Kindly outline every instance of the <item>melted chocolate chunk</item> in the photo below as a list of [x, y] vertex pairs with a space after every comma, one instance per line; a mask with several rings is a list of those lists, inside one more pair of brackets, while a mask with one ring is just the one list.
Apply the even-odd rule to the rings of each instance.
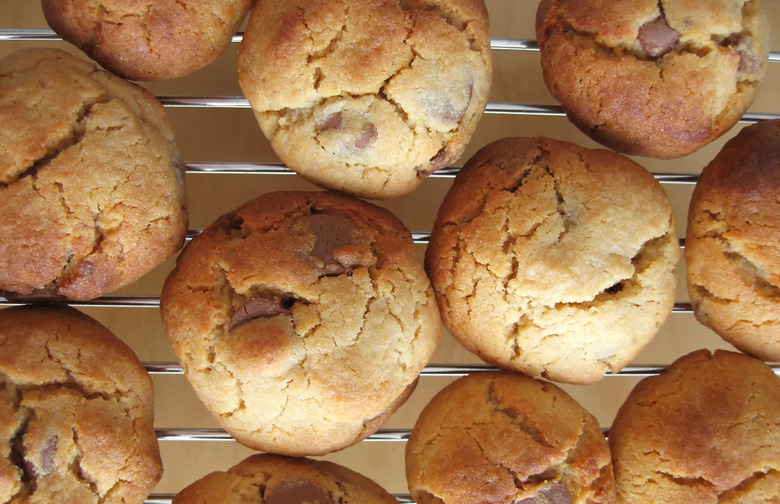
[[518, 504], [572, 504], [573, 502], [568, 491], [562, 483], [556, 482], [549, 487], [542, 490], [536, 495], [533, 497], [524, 499], [518, 502]]
[[228, 328], [232, 330], [250, 321], [261, 318], [270, 318], [280, 314], [290, 315], [290, 310], [286, 307], [281, 299], [277, 298], [258, 297], [249, 299], [240, 307], [236, 311], [232, 317]]
[[265, 504], [335, 504], [329, 492], [315, 483], [310, 481], [300, 481], [278, 487], [274, 487], [265, 493], [264, 500]]
[[443, 147], [430, 159], [432, 172], [437, 170], [446, 166], [449, 160], [449, 155], [446, 147]]
[[352, 270], [354, 266], [338, 262], [334, 256], [334, 251], [340, 248], [351, 244], [351, 235], [355, 224], [350, 220], [341, 216], [322, 213], [317, 213], [306, 217], [310, 230], [316, 237], [314, 246], [307, 256], [308, 262], [316, 269], [325, 275], [339, 275]]
[[374, 143], [378, 135], [377, 130], [374, 124], [368, 124], [361, 135], [356, 139], [354, 144], [355, 148], [360, 149], [364, 149], [373, 143]]
[[318, 125], [318, 132], [319, 132], [331, 129], [338, 129], [341, 127], [343, 119], [341, 111], [336, 113], [332, 114], [322, 123]]
[[658, 58], [669, 52], [676, 44], [680, 37], [680, 33], [670, 27], [663, 13], [652, 21], [646, 23], [639, 28], [638, 38], [641, 46], [646, 55], [652, 58]]

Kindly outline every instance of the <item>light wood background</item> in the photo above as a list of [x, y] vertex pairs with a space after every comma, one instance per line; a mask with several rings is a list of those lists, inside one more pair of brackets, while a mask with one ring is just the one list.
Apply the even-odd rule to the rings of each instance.
[[[257, 162], [277, 161], [249, 109], [168, 108], [184, 162], [224, 161]], [[191, 228], [201, 228], [241, 203], [274, 189], [315, 189], [295, 175], [221, 175], [189, 173], [187, 179], [191, 210]], [[226, 469], [253, 452], [232, 441], [161, 441], [165, 474], [154, 493], [170, 495], [210, 471]], [[98, 319], [134, 348], [142, 361], [176, 361], [175, 357], [163, 333], [157, 308], [127, 308], [81, 307], [83, 311]], [[542, 82], [537, 52], [494, 51], [494, 84], [489, 101], [531, 104], [555, 104]], [[562, 117], [485, 114], [468, 150], [458, 165], [488, 142], [507, 136], [543, 136], [571, 140], [587, 147], [598, 147]], [[403, 460], [404, 442], [366, 441], [324, 458], [346, 465], [376, 480], [392, 493], [407, 494]], [[690, 314], [673, 314], [651, 344], [637, 357], [636, 364], [666, 364], [685, 353], [700, 348], [731, 348], [713, 333], [699, 325]], [[211, 428], [217, 426], [209, 414], [197, 400], [182, 375], [155, 375], [156, 426], [160, 428]], [[158, 96], [241, 96], [236, 73], [237, 44], [233, 43], [217, 62], [191, 76], [160, 83], [144, 84]], [[432, 177], [410, 196], [379, 204], [392, 210], [413, 231], [429, 231], [440, 202], [452, 179]], [[596, 385], [562, 387], [598, 418], [602, 426], [608, 428], [617, 409], [638, 378], [609, 376]], [[534, 18], [537, 2], [532, 0], [486, 0], [491, 18], [492, 37], [534, 40]], [[740, 124], [718, 141], [687, 157], [670, 161], [635, 158], [642, 166], [655, 173], [697, 173], [744, 124]], [[383, 427], [389, 429], [409, 429], [431, 396], [454, 378], [424, 377], [409, 401]], [[0, 0], [0, 28], [47, 28], [38, 2], [33, 0]], [[780, 113], [780, 63], [771, 63], [759, 95], [750, 110], [754, 112]], [[133, 285], [115, 294], [156, 296], [173, 264], [173, 258]], [[433, 361], [438, 364], [481, 363], [445, 333]], [[679, 236], [683, 236], [691, 185], [668, 185], [664, 185], [673, 203]], [[51, 46], [82, 54], [64, 42], [54, 41], [0, 41], [0, 58], [24, 46]], [[780, 0], [764, 0], [773, 28], [771, 49], [780, 50]], [[681, 280], [677, 293], [678, 302], [687, 302], [687, 293]], [[679, 264], [680, 279], [684, 279], [684, 264]], [[421, 258], [425, 245], [418, 245]]]

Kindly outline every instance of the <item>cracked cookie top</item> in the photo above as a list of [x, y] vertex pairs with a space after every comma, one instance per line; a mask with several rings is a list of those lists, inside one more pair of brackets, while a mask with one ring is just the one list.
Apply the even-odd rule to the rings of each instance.
[[159, 81], [188, 75], [213, 62], [224, 51], [255, 0], [166, 0], [146, 1], [42, 0], [42, 7], [47, 23], [57, 34], [83, 51], [105, 68], [127, 79], [147, 81]]
[[461, 157], [486, 106], [492, 75], [487, 10], [482, 0], [357, 0], [264, 0], [252, 11], [239, 52], [239, 81], [265, 135], [282, 161], [302, 176], [318, 185], [369, 198], [395, 198], [413, 191], [425, 176]]
[[780, 361], [780, 222], [780, 120], [760, 122], [744, 128], [730, 140], [703, 170], [691, 197], [689, 210], [685, 253], [688, 291], [697, 319], [741, 350], [767, 361]]
[[489, 502], [496, 504], [534, 504], [613, 503], [615, 494], [614, 482], [608, 446], [597, 420], [560, 388], [551, 383], [510, 372], [480, 372], [458, 379], [438, 393], [422, 411], [413, 429], [406, 448], [406, 474], [412, 498], [419, 504], [473, 504]]
[[673, 308], [679, 246], [668, 196], [650, 173], [627, 157], [604, 149], [586, 149], [571, 143], [542, 138], [507, 138], [489, 144], [474, 155], [457, 175], [438, 212], [426, 254], [426, 265], [446, 326], [463, 345], [486, 361], [500, 367], [571, 383], [590, 383], [601, 379], [606, 370], [619, 371], [650, 341]]
[[185, 488], [174, 497], [173, 504], [368, 504], [397, 504], [397, 500], [374, 481], [354, 471], [332, 462], [302, 458], [294, 458], [271, 454], [257, 454], [249, 457], [228, 470], [210, 473]]
[[715, 502], [724, 504], [767, 503], [777, 501], [780, 478], [780, 380], [763, 361], [735, 352], [699, 350], [679, 358], [663, 374], [642, 380], [632, 391], [618, 411], [609, 432], [619, 503], [635, 503], [660, 502], [673, 504]]
[[213, 223], [186, 246], [164, 286], [161, 299], [162, 324], [194, 389], [219, 422], [235, 439], [255, 449], [288, 455], [318, 455], [348, 446], [374, 432], [411, 392], [422, 368], [427, 364], [438, 341], [440, 330], [438, 308], [409, 232], [389, 211], [345, 195], [326, 192], [275, 192], [254, 199]]
[[98, 322], [70, 307], [23, 306], [0, 310], [0, 502], [99, 502], [123, 504], [141, 504], [161, 478], [162, 468], [157, 440], [153, 425], [153, 388], [151, 379], [131, 349]]
[[691, 2], [683, 0], [638, 0], [615, 2], [607, 0], [543, 0], [538, 7], [536, 26], [544, 80], [553, 96], [560, 101], [570, 120], [587, 135], [604, 145], [623, 153], [662, 158], [676, 158], [695, 151], [729, 130], [752, 103], [765, 70], [768, 53], [768, 25], [759, 0], [740, 0]]
[[179, 249], [184, 241], [188, 223], [183, 167], [174, 140], [174, 134], [162, 105], [146, 90], [100, 69], [93, 63], [54, 49], [25, 49], [0, 60], [0, 209], [0, 293], [8, 296], [84, 300], [93, 299], [135, 281]]

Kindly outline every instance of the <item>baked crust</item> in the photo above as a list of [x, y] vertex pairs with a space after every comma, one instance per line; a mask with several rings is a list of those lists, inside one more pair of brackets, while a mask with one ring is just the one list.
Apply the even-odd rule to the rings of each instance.
[[237, 440], [253, 448], [288, 455], [318, 455], [353, 444], [374, 432], [411, 392], [423, 367], [427, 364], [441, 334], [437, 305], [407, 229], [387, 210], [341, 194], [322, 192], [276, 192], [261, 196], [212, 224], [186, 246], [164, 286], [161, 299], [162, 322], [194, 390], [223, 426]]
[[162, 476], [162, 467], [156, 435], [153, 426], [153, 388], [151, 379], [131, 349], [98, 322], [70, 307], [22, 306], [0, 310], [0, 453], [0, 500], [7, 502], [100, 502], [126, 504], [142, 504]]
[[406, 448], [406, 473], [412, 498], [419, 504], [465, 504], [490, 502], [497, 504], [531, 504], [612, 503], [616, 495], [608, 446], [597, 420], [561, 389], [550, 383], [511, 372], [480, 372], [458, 379], [438, 393], [423, 410], [413, 429]]
[[381, 504], [397, 504], [397, 500], [374, 481], [354, 471], [332, 462], [302, 458], [293, 458], [270, 454], [259, 454], [248, 457], [227, 471], [214, 471], [186, 487], [174, 497], [173, 504], [238, 504], [245, 503], [274, 504], [288, 504], [292, 502], [306, 502], [312, 504]]
[[482, 0], [453, 1], [347, 0], [263, 0], [251, 14], [239, 51], [239, 82], [253, 109], [261, 128], [282, 161], [301, 176], [318, 185], [367, 198], [392, 199], [412, 192], [426, 175], [460, 158], [486, 106], [492, 75], [487, 8]]
[[254, 0], [211, 0], [207, 1], [157, 0], [153, 2], [139, 1], [42, 0], [43, 13], [49, 26], [66, 41], [76, 46], [107, 69], [127, 79], [149, 81], [167, 80], [191, 74], [216, 60], [226, 48], [253, 5]]
[[[705, 2], [641, 0], [614, 2], [606, 0], [544, 0], [540, 4], [535, 23], [544, 80], [552, 95], [559, 100], [572, 123], [593, 139], [619, 152], [659, 158], [676, 158], [697, 150], [732, 128], [752, 102], [765, 71], [768, 54], [768, 26], [760, 0], [741, 2]], [[657, 34], [647, 34], [647, 30], [654, 26]]]
[[699, 350], [679, 358], [663, 374], [644, 379], [634, 388], [618, 411], [609, 432], [619, 503], [663, 502], [673, 504], [721, 503], [736, 504], [776, 502], [780, 485], [780, 380], [763, 361], [735, 352]]
[[691, 197], [689, 210], [685, 253], [688, 290], [696, 318], [740, 350], [769, 361], [780, 361], [780, 299], [777, 294], [780, 287], [780, 120], [761, 122], [744, 128], [730, 140], [703, 170]]
[[161, 104], [148, 91], [97, 68], [93, 63], [54, 49], [25, 49], [0, 60], [0, 146], [0, 274], [0, 292], [8, 296], [26, 296], [80, 300], [91, 300], [135, 281], [177, 251], [185, 241], [188, 219], [183, 165], [180, 160], [171, 125]]
[[679, 246], [668, 196], [650, 173], [623, 155], [602, 149], [586, 149], [571, 143], [542, 138], [507, 138], [489, 144], [475, 154], [459, 172], [439, 210], [426, 254], [426, 265], [446, 327], [468, 349], [495, 366], [580, 385], [601, 380], [606, 371], [618, 372], [651, 340], [673, 309]]

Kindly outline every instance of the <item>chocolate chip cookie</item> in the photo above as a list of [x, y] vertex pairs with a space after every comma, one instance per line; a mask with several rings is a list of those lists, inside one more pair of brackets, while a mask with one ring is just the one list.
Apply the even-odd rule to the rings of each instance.
[[312, 1], [308, 0], [268, 0], [252, 11], [239, 51], [239, 82], [276, 154], [294, 171], [318, 185], [367, 198], [395, 198], [412, 192], [426, 175], [458, 159], [469, 142], [486, 104], [492, 76], [488, 16], [483, 0], [437, 0], [433, 1], [361, 0]]
[[75, 0], [42, 0], [43, 13], [49, 26], [66, 41], [76, 46], [107, 69], [127, 79], [149, 81], [165, 80], [188, 75], [212, 63], [226, 48], [253, 4], [255, 0], [159, 0], [152, 2], [130, 2]]
[[337, 504], [397, 504], [397, 500], [374, 481], [343, 466], [328, 461], [303, 458], [293, 458], [270, 454], [257, 454], [249, 457], [227, 471], [215, 471], [189, 485], [174, 497], [173, 504]]
[[186, 246], [162, 289], [161, 308], [163, 325], [192, 386], [220, 424], [240, 442], [255, 449], [287, 455], [317, 455], [343, 448], [373, 433], [410, 394], [421, 371], [430, 358], [440, 336], [439, 315], [430, 286], [408, 230], [387, 210], [336, 192], [274, 192], [250, 201], [212, 224]]
[[670, 204], [665, 191], [649, 172], [625, 156], [603, 149], [586, 149], [575, 144], [544, 138], [507, 138], [489, 144], [475, 154], [458, 173], [439, 210], [426, 253], [426, 265], [441, 311], [444, 324], [466, 348], [496, 366], [558, 381], [583, 384], [601, 380], [606, 371], [619, 372], [652, 339], [673, 308], [679, 247]]
[[509, 372], [482, 372], [460, 378], [439, 392], [423, 410], [413, 429], [406, 448], [406, 473], [412, 498], [419, 504], [538, 504], [613, 503], [616, 496], [608, 445], [596, 419], [561, 389], [548, 382]]
[[151, 379], [132, 350], [101, 324], [72, 308], [66, 307], [21, 306], [0, 310], [0, 502], [100, 502], [122, 504], [142, 504], [163, 474], [156, 434], [153, 427], [153, 388]]
[[739, 349], [762, 359], [770, 361], [780, 361], [780, 240], [780, 120], [761, 122], [744, 128], [730, 140], [703, 170], [691, 197], [688, 219], [685, 255], [689, 296], [697, 319]]
[[188, 226], [184, 173], [170, 123], [161, 104], [145, 89], [101, 70], [95, 64], [55, 49], [25, 49], [0, 60], [0, 218], [0, 296], [90, 300], [134, 282], [182, 247]]
[[766, 69], [768, 53], [768, 27], [761, 0], [733, 2], [704, 2], [640, 0], [629, 3], [598, 0], [543, 0], [538, 7], [536, 28], [544, 80], [552, 95], [560, 101], [570, 120], [591, 138], [619, 152], [661, 158], [676, 158], [695, 151], [729, 130], [751, 105]]
[[663, 374], [644, 379], [634, 388], [618, 411], [609, 432], [619, 503], [660, 503], [680, 504], [715, 502], [722, 504], [775, 503], [780, 497], [780, 379], [763, 361], [736, 352], [699, 350], [679, 358]]

